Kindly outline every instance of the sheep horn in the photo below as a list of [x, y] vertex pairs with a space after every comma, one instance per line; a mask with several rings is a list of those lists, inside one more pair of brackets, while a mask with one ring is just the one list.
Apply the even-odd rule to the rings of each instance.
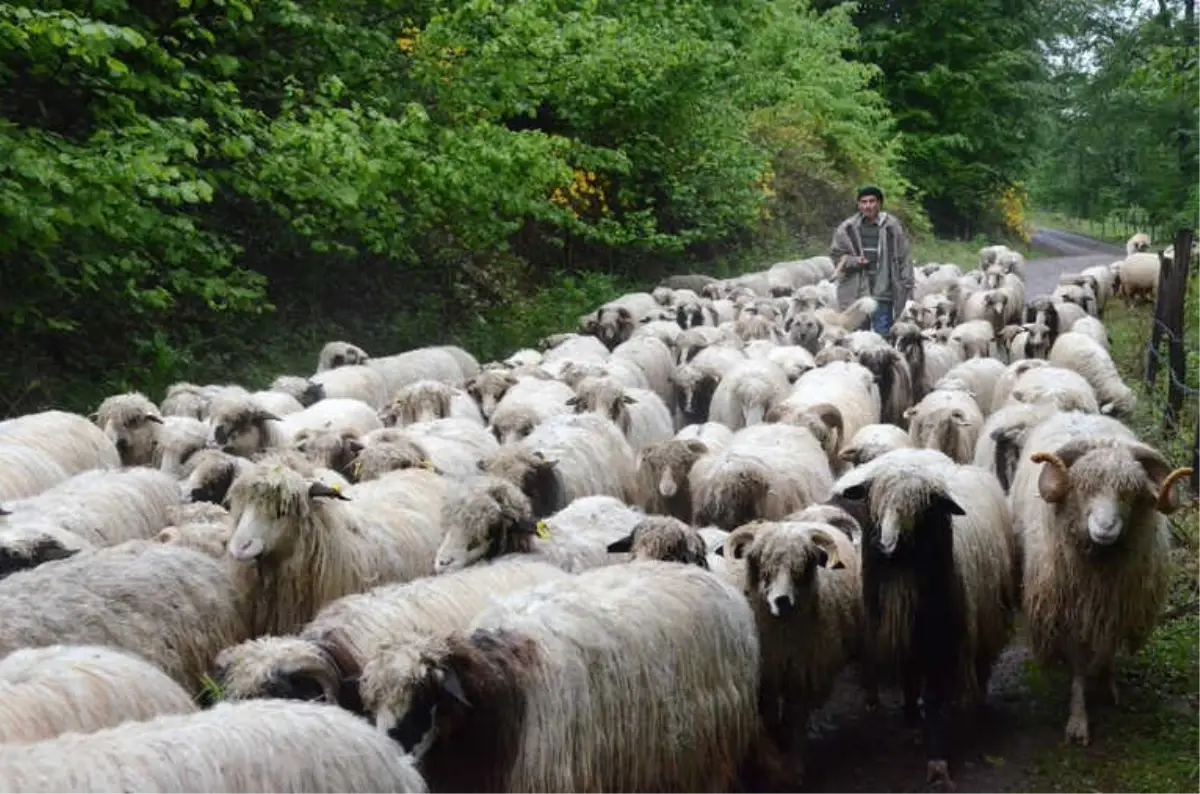
[[1054, 453], [1037, 452], [1030, 457], [1031, 462], [1049, 464], [1050, 468], [1042, 470], [1038, 483], [1039, 491], [1044, 501], [1052, 503], [1059, 503], [1065, 499], [1069, 480], [1068, 466]]
[[808, 530], [808, 534], [813, 543], [823, 550], [827, 556], [823, 567], [831, 569], [841, 569], [846, 567], [845, 561], [840, 555], [836, 541], [828, 532], [822, 529], [813, 528]]
[[1172, 498], [1172, 489], [1175, 483], [1182, 478], [1189, 477], [1194, 473], [1192, 468], [1179, 468], [1168, 474], [1161, 484], [1157, 498], [1156, 510], [1166, 515], [1174, 512], [1178, 506]]

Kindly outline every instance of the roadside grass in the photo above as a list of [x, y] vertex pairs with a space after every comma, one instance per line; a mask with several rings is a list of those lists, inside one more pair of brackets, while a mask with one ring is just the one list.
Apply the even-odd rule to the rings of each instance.
[[980, 248], [990, 245], [1002, 243], [1021, 253], [1028, 259], [1034, 259], [1046, 256], [1046, 254], [1032, 250], [1027, 244], [1010, 241], [991, 241], [981, 237], [968, 241], [929, 237], [922, 237], [914, 240], [912, 244], [912, 260], [918, 264], [931, 262], [956, 264], [965, 270], [974, 269], [978, 264]]
[[[1092, 743], [1087, 748], [1059, 743], [1038, 753], [1032, 768], [1036, 791], [1132, 791], [1158, 792], [1197, 791], [1200, 787], [1200, 623], [1197, 582], [1200, 553], [1200, 517], [1194, 500], [1171, 517], [1173, 567], [1170, 598], [1164, 619], [1140, 654], [1122, 656], [1118, 662], [1119, 706], [1105, 705], [1101, 698], [1089, 698]], [[1164, 429], [1162, 407], [1165, 402], [1167, 373], [1160, 372], [1156, 388], [1149, 390], [1144, 386], [1145, 347], [1150, 335], [1152, 307], [1128, 309], [1119, 301], [1109, 301], [1105, 314], [1114, 360], [1126, 381], [1138, 394], [1138, 407], [1128, 422], [1141, 439], [1161, 450], [1175, 466], [1190, 466], [1196, 423], [1196, 399], [1186, 400], [1176, 430]], [[1025, 675], [1038, 720], [1064, 727], [1068, 711], [1069, 679], [1063, 671], [1047, 671], [1030, 662]], [[1197, 272], [1191, 272], [1186, 312], [1187, 382], [1192, 389], [1197, 387]]]

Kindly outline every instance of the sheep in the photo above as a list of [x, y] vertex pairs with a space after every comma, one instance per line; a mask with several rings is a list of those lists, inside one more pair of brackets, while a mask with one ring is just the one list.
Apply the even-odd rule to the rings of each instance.
[[[280, 375], [270, 384], [270, 390], [287, 394], [291, 396], [299, 403], [302, 408], [306, 408], [326, 397], [325, 389], [322, 385], [304, 377], [288, 375]], [[204, 415], [197, 417], [203, 419], [207, 418], [207, 407], [206, 405]]]
[[1179, 507], [1171, 492], [1174, 482], [1191, 474], [1191, 469], [1173, 469], [1159, 451], [1139, 441], [1129, 429], [1112, 417], [1064, 412], [1041, 423], [1028, 434], [1014, 479], [1011, 498], [1018, 531], [1024, 546], [1023, 602], [1032, 649], [1042, 664], [1065, 664], [1072, 676], [1069, 718], [1065, 727], [1066, 740], [1087, 745], [1090, 736], [1085, 697], [1087, 684], [1098, 679], [1117, 699], [1113, 676], [1116, 654], [1122, 646], [1134, 654], [1142, 648], [1158, 622], [1168, 591], [1170, 535], [1165, 516]]
[[202, 420], [206, 418], [210, 395], [206, 388], [193, 383], [180, 381], [169, 386], [162, 401], [158, 406], [161, 417], [178, 416]]
[[139, 467], [123, 470], [94, 470], [77, 475], [34, 497], [10, 503], [0, 524], [0, 567], [5, 574], [69, 556], [71, 552], [92, 547], [114, 545], [127, 540], [149, 538], [171, 522], [171, 509], [180, 502], [179, 486], [174, 479], [153, 469]]
[[158, 429], [164, 421], [156, 406], [139, 391], [107, 397], [94, 413], [96, 423], [119, 452], [122, 466], [148, 466], [153, 464], [155, 452], [158, 445]]
[[0, 787], [7, 791], [36, 792], [172, 791], [423, 792], [429, 790], [409, 757], [398, 753], [395, 743], [351, 713], [326, 705], [269, 701], [221, 704], [202, 712], [161, 716], [148, 721], [131, 721], [93, 733], [71, 733], [32, 744], [0, 746]]
[[821, 442], [832, 465], [837, 461], [840, 448], [863, 426], [881, 422], [881, 402], [878, 388], [871, 371], [857, 363], [847, 362], [833, 362], [807, 372], [794, 384], [788, 396], [771, 409], [769, 421], [782, 421], [792, 424], [801, 423], [815, 434]]
[[639, 450], [647, 444], [670, 439], [675, 431], [670, 410], [654, 392], [644, 389], [626, 388], [608, 378], [587, 378], [576, 386], [576, 396], [567, 401], [567, 405], [579, 413], [592, 412], [608, 418], [620, 428], [634, 451]]
[[156, 543], [181, 546], [199, 551], [215, 559], [223, 559], [233, 528], [229, 520], [228, 511], [218, 506], [207, 503], [198, 504], [220, 509], [223, 516], [217, 517], [199, 518], [187, 521], [179, 521], [162, 529], [152, 538]]
[[990, 290], [1002, 289], [1006, 293], [1005, 312], [1010, 321], [1017, 319], [1022, 315], [1025, 304], [1026, 291], [1024, 280], [1015, 274], [1005, 272], [1001, 266], [994, 266], [984, 272], [982, 284], [985, 289]]
[[1019, 326], [1008, 326], [1016, 330], [1008, 340], [1008, 349], [1010, 362], [1028, 359], [1043, 359], [1048, 355], [1051, 344], [1051, 335], [1049, 327], [1038, 323], [1026, 323]]
[[982, 703], [993, 663], [1009, 640], [1017, 600], [1014, 562], [1016, 550], [1011, 511], [994, 475], [973, 466], [957, 466], [943, 454], [930, 450], [897, 450], [845, 474], [834, 486], [836, 496], [869, 507], [868, 519], [862, 527], [862, 585], [865, 628], [865, 675], [870, 692], [879, 673], [900, 674], [903, 679], [906, 721], [916, 722], [918, 694], [923, 699], [928, 780], [950, 782], [947, 760], [951, 710], [962, 695], [968, 703]]
[[711, 302], [692, 293], [683, 296], [674, 306], [675, 310], [675, 321], [681, 331], [705, 325], [716, 326], [719, 322], [717, 313]]
[[907, 431], [893, 424], [869, 424], [861, 427], [839, 451], [839, 458], [843, 463], [855, 466], [863, 465], [881, 455], [896, 449], [912, 448], [913, 444]]
[[1096, 397], [1094, 390], [1085, 378], [1073, 370], [1047, 364], [1047, 366], [1032, 368], [1017, 378], [1007, 402], [1044, 403], [1055, 405], [1059, 410], [1079, 410], [1091, 413], [1099, 413], [1101, 409]]
[[1151, 247], [1151, 239], [1147, 234], [1139, 232], [1130, 237], [1126, 244], [1127, 257], [1135, 254], [1149, 251]]
[[318, 360], [317, 373], [345, 366], [364, 365], [376, 370], [383, 379], [387, 394], [391, 395], [408, 384], [427, 379], [438, 380], [456, 386], [460, 385], [478, 370], [478, 364], [463, 350], [449, 346], [425, 347], [390, 356], [375, 358], [356, 346], [343, 342], [330, 342], [323, 347]]
[[658, 304], [649, 293], [631, 293], [604, 304], [585, 320], [582, 330], [586, 333], [596, 336], [610, 351], [629, 339], [636, 328], [637, 320], [654, 309]]
[[95, 468], [118, 468], [121, 464], [120, 455], [114, 444], [100, 428], [83, 416], [63, 411], [50, 410], [25, 415], [0, 422], [0, 443], [17, 445], [38, 449], [60, 466], [68, 476]]
[[674, 320], [657, 320], [643, 321], [631, 336], [631, 340], [647, 337], [654, 338], [666, 345], [673, 358], [673, 351], [677, 341], [683, 330]]
[[893, 344], [908, 362], [913, 386], [913, 401], [920, 401], [948, 371], [963, 360], [962, 355], [954, 347], [924, 339], [918, 326], [907, 323], [897, 323], [892, 326], [891, 335]]
[[679, 274], [666, 277], [659, 285], [674, 290], [690, 290], [694, 292], [700, 292], [705, 286], [715, 283], [719, 280], [713, 277], [701, 274]]
[[230, 490], [232, 533], [228, 546], [234, 579], [252, 596], [251, 627], [255, 634], [295, 632], [323, 606], [336, 598], [384, 583], [408, 581], [432, 572], [434, 555], [442, 534], [440, 524], [408, 506], [415, 484], [401, 472], [339, 491], [267, 458], [235, 480]]
[[902, 424], [904, 411], [913, 404], [912, 376], [907, 360], [895, 349], [889, 346], [883, 338], [872, 332], [856, 332], [847, 339], [847, 345], [855, 354], [859, 363], [870, 371], [878, 388], [881, 402], [881, 421], [894, 424]]
[[535, 367], [541, 363], [545, 355], [540, 351], [529, 348], [524, 348], [517, 351], [511, 355], [502, 362], [505, 366], [512, 368], [518, 368], [524, 366]]
[[[381, 700], [375, 723], [420, 759], [420, 768], [434, 791], [726, 791], [759, 735], [757, 709], [759, 644], [749, 604], [736, 588], [697, 566], [647, 560], [591, 570], [565, 581], [552, 582], [506, 597], [474, 621], [469, 629], [434, 639], [409, 652], [418, 662]], [[463, 764], [463, 741], [473, 748], [471, 763]], [[671, 692], [669, 709], [660, 695]]]
[[992, 245], [981, 248], [979, 252], [979, 269], [985, 269], [996, 263], [999, 255], [1010, 250], [1006, 245]]
[[747, 360], [743, 351], [722, 345], [712, 345], [700, 350], [691, 360], [685, 360], [673, 371], [671, 379], [675, 389], [675, 404], [682, 424], [699, 424], [707, 421], [713, 395], [720, 382], [728, 373]]
[[567, 578], [569, 574], [557, 567], [538, 561], [512, 557], [445, 575], [375, 588], [366, 592], [348, 595], [329, 603], [295, 636], [257, 638], [223, 650], [216, 658], [213, 677], [225, 700], [271, 697], [332, 702], [357, 712], [374, 705], [364, 694], [373, 694], [380, 678], [372, 674], [380, 666], [374, 662], [380, 654], [391, 656], [394, 648], [466, 627], [498, 597], [544, 582]]
[[839, 531], [821, 523], [763, 523], [745, 549], [732, 552], [746, 561], [746, 592], [754, 611], [762, 648], [760, 708], [767, 728], [785, 755], [794, 753], [806, 732], [809, 714], [826, 699], [838, 674], [858, 648], [862, 609], [858, 555], [847, 537], [837, 538]]
[[1069, 330], [1075, 333], [1082, 333], [1090, 338], [1107, 351], [1109, 350], [1109, 340], [1107, 330], [1101, 321], [1095, 317], [1088, 316], [1080, 319], [1073, 323]]
[[974, 452], [973, 464], [994, 473], [1005, 493], [1010, 490], [1022, 446], [1029, 430], [1059, 410], [1055, 404], [1046, 402], [1032, 403], [1017, 402], [1001, 407], [988, 417], [980, 433]]
[[626, 387], [648, 389], [650, 384], [642, 369], [629, 361], [615, 361], [611, 358], [604, 362], [568, 362], [562, 366], [558, 379], [570, 386], [574, 389], [582, 381], [589, 378], [606, 377]]
[[1051, 364], [1075, 371], [1084, 377], [1094, 390], [1102, 413], [1122, 417], [1129, 416], [1136, 404], [1136, 398], [1133, 392], [1123, 381], [1106, 348], [1084, 333], [1069, 331], [1059, 335], [1049, 353], [1048, 360]]
[[195, 550], [143, 540], [88, 551], [0, 579], [0, 599], [6, 618], [0, 640], [0, 656], [21, 648], [61, 644], [105, 645], [135, 653], [152, 663], [194, 694], [202, 690], [202, 679], [217, 651], [247, 639], [246, 606], [223, 563]]
[[695, 523], [731, 530], [754, 519], [775, 520], [826, 497], [832, 484], [832, 476], [825, 452], [817, 438], [807, 428], [765, 424], [746, 428], [736, 433], [727, 449], [704, 454], [692, 467], [689, 477]]
[[1052, 294], [1052, 298], [1062, 303], [1067, 303], [1078, 307], [1091, 316], [1096, 316], [1098, 313], [1096, 296], [1091, 288], [1074, 284], [1063, 284], [1059, 283]]
[[209, 428], [204, 422], [189, 417], [167, 416], [157, 430], [157, 445], [152, 461], [161, 471], [177, 478], [185, 475], [190, 469], [190, 462], [196, 453], [205, 447]]
[[637, 335], [614, 348], [608, 361], [609, 365], [622, 364], [634, 367], [642, 373], [649, 389], [665, 401], [671, 400], [673, 394], [671, 376], [674, 366], [672, 352], [666, 343], [654, 337]]
[[804, 348], [792, 345], [779, 345], [766, 343], [753, 353], [747, 345], [747, 357], [752, 358], [760, 358], [770, 362], [781, 368], [789, 383], [793, 383], [803, 374], [816, 366], [813, 355]]
[[1048, 330], [1048, 345], [1052, 345], [1060, 330], [1067, 330], [1071, 326], [1060, 322], [1058, 308], [1059, 304], [1054, 301], [1050, 296], [1037, 296], [1031, 300], [1026, 308], [1024, 320], [1027, 325], [1031, 323], [1045, 326]]
[[319, 354], [317, 367], [315, 371], [319, 372], [344, 366], [363, 365], [370, 359], [369, 355], [362, 349], [350, 343], [342, 341], [334, 341], [325, 344]]
[[426, 468], [451, 476], [464, 476], [476, 473], [481, 462], [499, 449], [499, 445], [491, 434], [473, 423], [451, 418], [417, 423], [402, 429], [386, 429], [375, 431], [361, 438], [361, 446], [349, 466], [350, 478], [356, 481], [367, 481], [377, 479], [388, 472], [416, 467]]
[[990, 358], [973, 358], [958, 364], [946, 373], [935, 385], [935, 390], [953, 381], [960, 381], [973, 396], [984, 418], [993, 411], [992, 399], [996, 384], [1004, 374], [1007, 368], [1003, 362]]
[[319, 389], [320, 399], [338, 398], [360, 400], [376, 411], [382, 410], [388, 405], [393, 394], [381, 373], [374, 368], [361, 364], [357, 364], [319, 371], [308, 379], [312, 388]]
[[147, 720], [163, 714], [187, 714], [197, 710], [189, 693], [161, 670], [135, 654], [104, 646], [52, 645], [43, 647], [18, 649], [0, 660], [0, 743], [26, 743], [49, 739], [66, 732], [90, 733], [129, 720]]
[[209, 445], [242, 457], [250, 457], [265, 450], [289, 448], [298, 432], [304, 429], [336, 429], [349, 428], [365, 433], [383, 426], [373, 409], [359, 400], [340, 398], [325, 399], [304, 410], [280, 419], [263, 408], [247, 395], [221, 394], [214, 399], [210, 406]]
[[630, 562], [652, 560], [695, 565], [709, 570], [708, 556], [709, 550], [704, 537], [695, 529], [677, 518], [669, 516], [647, 516], [632, 528], [626, 536], [609, 544], [607, 548], [609, 553], [628, 554]]
[[1070, 329], [1077, 321], [1086, 317], [1090, 316], [1087, 310], [1077, 304], [1060, 300], [1056, 304], [1056, 310], [1058, 318], [1060, 332]]
[[430, 349], [448, 354], [457, 363], [462, 374], [462, 378], [457, 383], [461, 385], [463, 381], [477, 374], [481, 370], [478, 360], [471, 354], [463, 348], [452, 345], [436, 345]]
[[1097, 265], [1082, 270], [1079, 275], [1092, 281], [1097, 302], [1098, 311], [1101, 315], [1108, 300], [1112, 297], [1115, 287], [1114, 281], [1115, 275], [1110, 267], [1102, 265]]
[[519, 443], [502, 447], [480, 465], [480, 469], [508, 480], [528, 495], [536, 518], [548, 516], [581, 496], [609, 495], [631, 504], [638, 503], [636, 472], [633, 451], [619, 427], [605, 417], [590, 412], [550, 417]]
[[1023, 282], [1027, 280], [1026, 263], [1025, 257], [1018, 252], [1009, 250], [1009, 251], [1000, 252], [996, 258], [996, 264], [1003, 269], [1005, 273], [1010, 273], [1020, 278]]
[[565, 364], [570, 361], [603, 363], [611, 356], [610, 349], [599, 339], [595, 336], [587, 335], [582, 336], [576, 335], [563, 340], [545, 352], [541, 368], [552, 376], [557, 376]]
[[1010, 402], [1011, 393], [1018, 379], [1031, 369], [1049, 366], [1047, 361], [1040, 359], [1029, 359], [1011, 362], [994, 386], [991, 401], [992, 411], [998, 410]]
[[616, 562], [606, 553], [606, 546], [624, 535], [645, 516], [612, 496], [589, 496], [576, 499], [562, 509], [543, 520], [535, 521], [529, 499], [508, 481], [487, 476], [462, 481], [444, 504], [443, 519], [447, 532], [438, 549], [434, 565], [434, 575], [440, 575], [507, 554], [519, 554], [544, 561], [572, 572]]
[[0, 440], [0, 504], [10, 501], [33, 496], [67, 479], [69, 475], [52, 457], [35, 447], [6, 443]]
[[742, 351], [746, 344], [730, 330], [720, 326], [701, 326], [692, 328], [682, 332], [676, 341], [675, 348], [675, 360], [677, 365], [689, 363], [699, 354], [710, 347], [722, 347], [737, 351]]
[[761, 423], [770, 407], [790, 393], [791, 385], [783, 371], [776, 365], [768, 361], [749, 359], [729, 371], [714, 390], [709, 409], [709, 421], [720, 423], [735, 431], [741, 428]]
[[956, 326], [951, 330], [949, 338], [951, 345], [959, 347], [963, 352], [962, 359], [985, 358], [991, 355], [994, 341], [996, 336], [996, 329], [988, 322], [984, 320], [968, 320]]
[[689, 482], [690, 469], [700, 457], [711, 452], [719, 452], [728, 447], [733, 437], [733, 432], [724, 425], [711, 422], [701, 425], [691, 425], [681, 430], [672, 440], [648, 444], [637, 454], [637, 469], [643, 508], [649, 513], [668, 515], [690, 522], [692, 517], [692, 500]]
[[466, 391], [436, 380], [422, 380], [405, 386], [396, 392], [393, 401], [379, 416], [384, 427], [400, 426], [446, 418], [454, 418], [484, 426], [484, 421], [479, 408], [473, 399]]
[[1006, 290], [1001, 289], [983, 290], [974, 292], [966, 299], [961, 314], [960, 323], [973, 322], [987, 323], [993, 331], [997, 331], [1020, 314], [1020, 307], [1014, 305], [1015, 298]]
[[929, 393], [906, 413], [906, 418], [909, 422], [909, 434], [913, 448], [938, 450], [960, 464], [970, 463], [973, 459], [975, 446], [984, 422], [984, 416], [974, 397], [962, 381], [943, 381], [943, 386]]

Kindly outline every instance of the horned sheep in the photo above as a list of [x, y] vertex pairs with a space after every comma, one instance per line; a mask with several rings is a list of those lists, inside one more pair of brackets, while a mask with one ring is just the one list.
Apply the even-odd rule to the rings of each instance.
[[[255, 634], [294, 632], [313, 618], [322, 606], [347, 594], [361, 592], [379, 584], [407, 581], [432, 573], [434, 556], [442, 535], [440, 523], [414, 508], [411, 500], [419, 499], [408, 471], [392, 473], [379, 480], [337, 490], [268, 458], [235, 480], [230, 491], [232, 533], [228, 546], [235, 581], [250, 595], [253, 610], [251, 626]], [[428, 490], [437, 478], [433, 475], [422, 487]]]
[[[758, 737], [759, 644], [750, 605], [737, 589], [697, 566], [648, 561], [604, 567], [508, 596], [474, 621], [469, 629], [430, 641], [418, 650], [419, 666], [382, 700], [375, 723], [417, 756], [423, 773], [434, 790], [557, 791], [726, 791]], [[459, 748], [467, 736], [475, 749], [471, 764], [464, 764]], [[672, 692], [669, 710], [659, 694]], [[721, 687], [722, 697], [713, 697], [713, 686]]]
[[449, 574], [380, 587], [339, 598], [325, 606], [296, 636], [263, 636], [226, 649], [217, 656], [213, 676], [225, 700], [271, 697], [304, 700], [323, 700], [356, 711], [374, 707], [373, 696], [381, 680], [373, 675], [375, 658], [381, 653], [390, 656], [408, 644], [464, 628], [499, 596], [545, 582], [569, 577], [563, 569], [534, 560], [507, 558], [491, 564], [475, 566]]
[[349, 712], [327, 705], [273, 701], [219, 704], [215, 708], [191, 714], [167, 715], [144, 721], [131, 721], [93, 733], [69, 733], [37, 743], [0, 746], [0, 788], [8, 791], [41, 792], [163, 791], [426, 792], [428, 788], [409, 757], [397, 752], [395, 743]]
[[1016, 542], [1012, 530], [1012, 514], [994, 475], [973, 466], [958, 466], [943, 454], [929, 450], [902, 450], [888, 453], [840, 478], [833, 491], [843, 499], [865, 504], [869, 510], [862, 541], [862, 583], [865, 614], [865, 665], [869, 692], [878, 674], [904, 672], [905, 719], [916, 722], [918, 694], [923, 698], [928, 780], [950, 782], [948, 766], [951, 713], [961, 695], [970, 703], [980, 703], [986, 691], [992, 665], [1007, 643], [1017, 602], [1015, 576]]
[[743, 429], [735, 434], [728, 448], [703, 455], [692, 467], [689, 477], [695, 523], [730, 530], [756, 519], [775, 520], [814, 502], [825, 500], [832, 484], [832, 477], [827, 456], [820, 442], [807, 428], [778, 424], [764, 424]]
[[68, 732], [88, 733], [117, 725], [127, 720], [148, 720], [163, 714], [185, 714], [197, 711], [191, 695], [178, 683], [157, 667], [133, 653], [106, 646], [53, 645], [18, 649], [0, 660], [0, 742], [8, 744], [36, 742]]
[[1065, 663], [1072, 677], [1067, 740], [1087, 744], [1090, 736], [1085, 697], [1088, 684], [1098, 680], [1116, 695], [1113, 677], [1116, 653], [1123, 646], [1133, 653], [1143, 646], [1156, 625], [1167, 596], [1170, 540], [1165, 516], [1178, 506], [1171, 493], [1175, 481], [1192, 473], [1190, 469], [1173, 469], [1160, 452], [1138, 441], [1129, 429], [1112, 417], [1064, 412], [1038, 425], [1027, 437], [1012, 487], [1012, 505], [1024, 548], [1023, 601], [1031, 644], [1037, 658], [1046, 664]]

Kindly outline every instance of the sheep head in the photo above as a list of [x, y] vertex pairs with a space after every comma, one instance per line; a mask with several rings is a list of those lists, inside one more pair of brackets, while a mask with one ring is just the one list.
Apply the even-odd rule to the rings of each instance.
[[792, 344], [803, 348], [815, 355], [819, 350], [822, 336], [826, 328], [816, 314], [810, 311], [806, 311], [792, 316], [785, 324], [788, 341]]
[[456, 393], [455, 389], [448, 384], [432, 380], [423, 380], [405, 386], [398, 390], [391, 405], [380, 416], [381, 421], [386, 427], [399, 426], [403, 427], [419, 422], [432, 421], [450, 416], [452, 400]]
[[363, 365], [369, 360], [369, 356], [363, 349], [344, 341], [334, 341], [326, 344], [320, 352], [316, 371], [319, 372], [344, 366]]
[[1193, 472], [1185, 468], [1173, 470], [1159, 451], [1139, 442], [1079, 439], [1068, 442], [1053, 452], [1039, 451], [1030, 456], [1031, 462], [1043, 465], [1037, 482], [1040, 497], [1059, 512], [1078, 518], [1077, 529], [1086, 532], [1087, 541], [1101, 547], [1111, 546], [1123, 537], [1127, 528], [1139, 512], [1149, 507], [1167, 515], [1179, 507], [1171, 492], [1175, 483]]
[[271, 390], [291, 395], [304, 407], [308, 407], [325, 398], [325, 392], [323, 384], [315, 383], [306, 378], [285, 375], [277, 377], [270, 386]]
[[354, 459], [366, 446], [358, 431], [352, 428], [340, 429], [301, 429], [293, 439], [293, 448], [314, 465], [330, 469], [346, 476], [350, 473]]
[[696, 439], [671, 439], [671, 440], [647, 444], [638, 454], [637, 468], [642, 493], [647, 496], [647, 508], [653, 512], [668, 514], [683, 520], [691, 520], [690, 490], [688, 477], [696, 461], [709, 451], [707, 445]]
[[676, 518], [667, 516], [650, 516], [636, 525], [629, 535], [608, 545], [607, 551], [611, 553], [629, 553], [631, 560], [655, 560], [697, 565], [708, 570], [706, 545], [701, 535], [692, 527]]
[[805, 531], [793, 524], [766, 523], [757, 533], [745, 553], [748, 592], [756, 608], [765, 609], [772, 618], [788, 618], [799, 608], [816, 605], [815, 599], [804, 591], [814, 588], [818, 567], [827, 567], [839, 562], [832, 539], [826, 535], [819, 542], [812, 532]]
[[343, 677], [333, 655], [314, 642], [298, 637], [265, 636], [223, 649], [214, 660], [213, 680], [219, 684], [225, 700], [271, 698], [338, 703], [342, 702]]
[[492, 559], [506, 553], [524, 553], [532, 550], [532, 538], [539, 531], [529, 498], [512, 483], [494, 476], [468, 478], [443, 504], [442, 521], [448, 529], [436, 553], [433, 574], [438, 575], [462, 569], [484, 559]]
[[886, 558], [896, 557], [907, 552], [918, 542], [918, 535], [927, 536], [930, 540], [949, 543], [953, 516], [965, 515], [965, 511], [948, 492], [934, 462], [951, 462], [944, 454], [928, 450], [904, 450], [887, 454], [845, 476], [838, 484], [835, 495], [853, 503], [865, 503], [869, 511], [870, 521], [863, 528], [863, 548], [872, 547]]
[[214, 398], [210, 406], [208, 446], [243, 457], [248, 457], [269, 446], [270, 436], [266, 423], [270, 421], [280, 421], [278, 417], [255, 402], [247, 394], [223, 393]]
[[490, 419], [498, 403], [510, 389], [519, 382], [517, 376], [509, 371], [501, 369], [482, 370], [482, 371], [468, 379], [465, 385], [466, 391], [478, 404], [485, 419]]
[[122, 464], [128, 466], [147, 466], [152, 464], [159, 445], [160, 431], [164, 421], [157, 407], [140, 392], [131, 392], [106, 398], [93, 415], [94, 421], [115, 446], [120, 456]]
[[328, 500], [350, 500], [340, 490], [306, 477], [288, 466], [281, 459], [269, 458], [257, 464], [243, 476], [236, 478], [230, 490], [230, 515], [234, 529], [228, 544], [229, 555], [234, 559], [245, 563], [286, 559], [298, 545], [315, 543], [315, 538], [305, 531], [315, 511], [323, 509]]

